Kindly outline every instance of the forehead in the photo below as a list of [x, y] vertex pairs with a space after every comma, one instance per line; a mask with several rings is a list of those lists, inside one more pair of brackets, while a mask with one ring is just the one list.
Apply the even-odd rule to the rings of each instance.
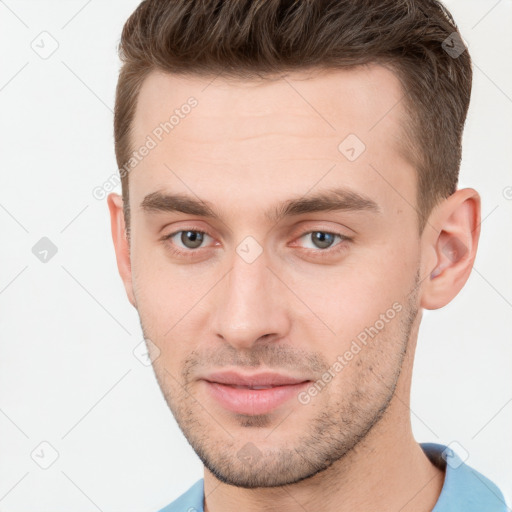
[[[300, 71], [263, 80], [246, 80], [196, 76], [173, 75], [160, 72], [151, 72], [141, 86], [132, 129], [132, 146], [136, 149], [145, 144], [149, 137], [153, 140], [152, 149], [130, 173], [130, 196], [141, 198], [146, 194], [170, 186], [186, 190], [177, 175], [185, 176], [195, 187], [194, 193], [207, 190], [211, 184], [243, 194], [242, 186], [255, 193], [261, 184], [272, 182], [278, 188], [286, 187], [292, 194], [303, 193], [305, 184], [312, 185], [335, 164], [339, 171], [335, 177], [331, 174], [326, 181], [347, 182], [352, 189], [382, 189], [385, 181], [398, 190], [407, 186], [411, 192], [415, 177], [401, 151], [399, 144], [404, 125], [403, 90], [397, 77], [389, 70], [379, 65], [369, 65], [350, 69]], [[356, 160], [350, 160], [343, 151], [356, 143], [355, 151], [364, 150]], [[412, 182], [404, 186], [403, 180]]]
[[170, 114], [181, 106], [193, 95], [200, 103], [191, 118], [202, 117], [201, 124], [208, 123], [207, 117], [224, 119], [252, 134], [251, 129], [242, 122], [237, 125], [235, 120], [249, 117], [266, 120], [252, 129], [268, 126], [270, 117], [275, 120], [300, 117], [310, 123], [317, 122], [319, 129], [323, 128], [327, 133], [349, 127], [364, 134], [377, 124], [396, 128], [403, 120], [403, 110], [400, 104], [403, 94], [401, 85], [394, 73], [381, 65], [372, 64], [349, 69], [296, 71], [286, 74], [251, 80], [224, 78], [217, 76], [176, 75], [155, 71], [151, 72], [144, 81], [138, 96], [134, 127], [135, 137], [149, 133], [164, 119], [168, 119]]

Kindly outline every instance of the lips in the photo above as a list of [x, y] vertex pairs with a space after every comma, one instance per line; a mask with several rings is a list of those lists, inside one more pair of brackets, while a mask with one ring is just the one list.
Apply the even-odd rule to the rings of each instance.
[[301, 378], [295, 378], [281, 374], [270, 372], [248, 375], [241, 374], [233, 371], [210, 373], [204, 380], [221, 384], [244, 387], [272, 387], [286, 385], [293, 385], [308, 380]]
[[211, 397], [225, 409], [241, 414], [252, 415], [269, 413], [298, 395], [301, 390], [308, 385], [310, 381], [302, 378], [298, 378], [271, 372], [247, 375], [231, 371], [211, 373], [202, 379], [205, 383]]

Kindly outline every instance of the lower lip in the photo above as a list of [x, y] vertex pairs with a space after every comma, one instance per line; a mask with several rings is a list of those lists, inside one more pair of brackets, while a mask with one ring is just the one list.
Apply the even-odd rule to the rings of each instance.
[[257, 415], [266, 414], [293, 398], [297, 397], [298, 393], [308, 385], [309, 381], [291, 385], [284, 385], [266, 389], [233, 388], [232, 386], [206, 381], [210, 394], [226, 409], [236, 413], [248, 415]]

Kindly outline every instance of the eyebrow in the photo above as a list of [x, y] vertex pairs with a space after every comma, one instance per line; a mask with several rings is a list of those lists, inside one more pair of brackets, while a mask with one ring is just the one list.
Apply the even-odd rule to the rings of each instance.
[[[287, 200], [265, 212], [265, 217], [271, 222], [277, 222], [283, 218], [310, 213], [330, 211], [365, 211], [375, 214], [380, 214], [381, 210], [377, 203], [365, 195], [341, 188], [336, 188], [319, 192], [315, 194]], [[210, 202], [184, 194], [173, 194], [157, 191], [145, 196], [139, 207], [146, 213], [164, 213], [175, 212], [215, 219], [223, 218]]]

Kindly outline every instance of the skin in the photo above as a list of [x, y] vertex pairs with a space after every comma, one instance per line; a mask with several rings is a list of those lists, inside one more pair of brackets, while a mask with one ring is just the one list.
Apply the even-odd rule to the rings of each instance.
[[[183, 432], [205, 465], [205, 509], [211, 512], [243, 510], [431, 511], [442, 489], [444, 473], [431, 464], [412, 435], [409, 404], [413, 361], [422, 310], [442, 308], [456, 296], [470, 275], [479, 237], [480, 197], [474, 189], [460, 189], [433, 209], [423, 234], [418, 234], [416, 171], [397, 146], [404, 120], [399, 82], [393, 73], [377, 64], [354, 69], [293, 73], [264, 82], [177, 76], [153, 72], [142, 85], [134, 121], [133, 144], [138, 148], [149, 134], [191, 95], [199, 103], [129, 174], [131, 229], [127, 239], [120, 195], [110, 193], [108, 200], [117, 263], [129, 300], [137, 310], [145, 337], [152, 341], [153, 365], [161, 390]], [[218, 370], [237, 369], [242, 372], [269, 370], [316, 381], [348, 350], [357, 336], [396, 304], [401, 310], [306, 404], [293, 399], [266, 415], [241, 415], [227, 411], [211, 398], [201, 377]], [[374, 200], [380, 212], [365, 209], [309, 212], [270, 220], [264, 214], [281, 202], [314, 195], [338, 186]], [[220, 217], [216, 219], [190, 213], [146, 211], [140, 206], [146, 196], [156, 191], [182, 194], [209, 202]], [[367, 149], [352, 163], [337, 148], [350, 132], [363, 141]], [[255, 239], [262, 253], [250, 264], [235, 251], [248, 235]], [[207, 232], [198, 248], [184, 235], [193, 230]], [[328, 244], [315, 243], [317, 232], [342, 234], [350, 240], [327, 236]], [[168, 241], [161, 237], [183, 230]]]

